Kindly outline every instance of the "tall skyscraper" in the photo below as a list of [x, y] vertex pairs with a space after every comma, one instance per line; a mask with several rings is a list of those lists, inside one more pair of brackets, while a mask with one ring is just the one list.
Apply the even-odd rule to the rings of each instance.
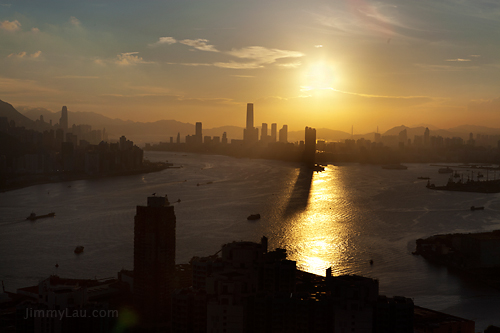
[[203, 142], [202, 129], [202, 123], [200, 122], [196, 122], [196, 132], [195, 134], [196, 138], [196, 142], [200, 144]]
[[276, 123], [272, 123], [271, 126], [271, 130], [270, 141], [272, 142], [276, 142], [277, 138], [277, 125]]
[[65, 106], [62, 107], [60, 122], [59, 120], [60, 129], [61, 128], [65, 131], [69, 130], [68, 129], [68, 114], [67, 107]]
[[253, 107], [253, 103], [247, 103], [247, 109], [246, 128], [249, 129], [253, 129], [254, 127], [254, 116]]
[[142, 316], [147, 321], [155, 324], [169, 322], [171, 314], [171, 296], [174, 288], [175, 268], [176, 217], [174, 211], [174, 207], [169, 205], [167, 197], [153, 196], [147, 198], [147, 206], [137, 206], [134, 229], [134, 277], [133, 292], [138, 308], [142, 312]]
[[429, 147], [430, 145], [430, 130], [426, 127], [424, 134], [424, 145], [425, 147]]
[[267, 123], [262, 123], [261, 134], [261, 141], [267, 141], [268, 137], [268, 127]]
[[287, 143], [287, 131], [288, 127], [287, 125], [283, 125], [282, 129], [279, 130], [279, 142]]
[[247, 143], [256, 143], [258, 140], [258, 128], [254, 128], [254, 120], [253, 103], [248, 103], [247, 106], [246, 129], [245, 127], [244, 132], [244, 142]]
[[304, 161], [306, 165], [311, 167], [315, 165], [316, 142], [316, 129], [305, 126], [305, 131], [304, 152]]

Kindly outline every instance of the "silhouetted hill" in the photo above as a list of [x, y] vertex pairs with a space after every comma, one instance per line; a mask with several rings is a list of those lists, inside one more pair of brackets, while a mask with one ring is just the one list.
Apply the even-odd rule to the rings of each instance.
[[[413, 141], [415, 135], [420, 136], [424, 135], [425, 131], [425, 127], [419, 126], [421, 127], [415, 127], [411, 128], [403, 125], [394, 127], [382, 134], [383, 136], [398, 135], [402, 130], [407, 129], [407, 137]], [[462, 137], [463, 136], [450, 130], [439, 129], [437, 130], [430, 130], [430, 136], [453, 137], [458, 136]]]
[[7, 117], [9, 121], [14, 120], [16, 126], [22, 127], [23, 126], [27, 128], [34, 128], [34, 121], [25, 116], [17, 111], [12, 105], [6, 102], [0, 100], [0, 117]]

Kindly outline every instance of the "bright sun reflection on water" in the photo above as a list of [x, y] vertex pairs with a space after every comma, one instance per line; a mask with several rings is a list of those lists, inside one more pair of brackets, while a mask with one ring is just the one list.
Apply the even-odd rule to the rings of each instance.
[[324, 276], [326, 268], [331, 267], [334, 275], [346, 273], [348, 257], [347, 248], [349, 242], [348, 229], [342, 218], [345, 214], [340, 210], [344, 208], [336, 203], [343, 201], [343, 188], [338, 176], [338, 168], [329, 165], [324, 172], [314, 173], [312, 177], [307, 207], [293, 218], [293, 226], [290, 231], [289, 237], [293, 240], [293, 248], [289, 259], [297, 261], [297, 265], [300, 269]]

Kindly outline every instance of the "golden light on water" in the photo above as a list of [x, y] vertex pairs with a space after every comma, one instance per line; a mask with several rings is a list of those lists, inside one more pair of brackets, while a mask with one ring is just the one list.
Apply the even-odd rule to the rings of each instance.
[[289, 236], [293, 241], [293, 248], [289, 259], [297, 261], [297, 266], [302, 270], [324, 276], [326, 268], [331, 267], [334, 275], [345, 274], [347, 261], [348, 230], [342, 220], [343, 213], [342, 208], [337, 203], [342, 200], [342, 186], [338, 178], [338, 170], [332, 166], [328, 166], [324, 172], [313, 174], [307, 205], [304, 211], [297, 214], [293, 219], [293, 223]]

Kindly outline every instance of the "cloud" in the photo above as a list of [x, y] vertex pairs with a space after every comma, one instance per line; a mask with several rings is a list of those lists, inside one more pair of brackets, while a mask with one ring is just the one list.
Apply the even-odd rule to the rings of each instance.
[[193, 47], [196, 49], [203, 51], [216, 52], [220, 52], [212, 45], [208, 45], [208, 40], [206, 39], [199, 39], [193, 40], [189, 39], [185, 39], [180, 41], [179, 42], [179, 43]]
[[177, 41], [177, 40], [172, 37], [160, 37], [158, 41], [152, 44], [149, 44], [149, 46], [153, 46], [152, 47], [161, 45], [165, 44], [170, 45], [178, 42]]
[[301, 64], [301, 62], [294, 62], [292, 63], [288, 63], [278, 64], [277, 66], [285, 68], [296, 68], [300, 66]]
[[261, 68], [265, 67], [261, 64], [255, 62], [245, 63], [241, 63], [232, 61], [230, 62], [218, 62], [213, 64], [213, 66], [220, 67], [220, 68], [237, 69], [252, 69]]
[[70, 75], [66, 75], [64, 76], [59, 76], [54, 78], [59, 79], [97, 79], [100, 77], [96, 76], [86, 76]]
[[72, 16], [70, 18], [70, 23], [75, 26], [77, 26], [77, 27], [81, 25], [81, 23], [76, 17]]
[[0, 91], [2, 91], [2, 94], [6, 96], [26, 96], [27, 94], [36, 95], [40, 94], [45, 95], [48, 93], [55, 94], [59, 93], [59, 91], [39, 85], [36, 81], [32, 80], [13, 79], [0, 77]]
[[32, 58], [30, 59], [35, 59], [40, 57], [41, 53], [41, 51], [37, 51], [34, 53], [30, 55], [26, 54], [28, 53], [24, 51], [17, 53], [12, 53], [7, 56], [8, 58], [25, 59]]
[[21, 24], [20, 22], [16, 20], [11, 22], [7, 20], [6, 20], [2, 22], [1, 21], [0, 27], [1, 29], [12, 32], [20, 30]]
[[122, 53], [118, 55], [117, 54], [117, 58], [114, 62], [117, 64], [122, 65], [133, 65], [143, 63], [143, 64], [148, 63], [153, 63], [151, 62], [144, 61], [142, 57], [135, 55], [139, 53], [140, 52], [129, 52], [127, 53]]
[[41, 55], [41, 51], [37, 51], [29, 56], [32, 58], [37, 58]]
[[41, 31], [37, 28], [33, 28], [30, 30], [34, 33], [38, 33]]
[[321, 48], [324, 46], [319, 44], [318, 45], [314, 45], [315, 48]]
[[9, 58], [24, 58], [26, 56], [26, 52], [24, 51], [22, 52], [15, 54], [17, 53], [12, 53], [7, 56]]
[[304, 56], [304, 54], [300, 52], [276, 49], [270, 49], [260, 46], [253, 46], [240, 49], [234, 49], [226, 53], [239, 58], [253, 59], [259, 64], [269, 64], [274, 63], [277, 59], [288, 58], [295, 58]]
[[467, 62], [472, 60], [468, 59], [464, 59], [459, 58], [455, 59], [448, 59], [444, 61], [453, 62]]
[[414, 64], [415, 67], [417, 67], [422, 70], [431, 71], [458, 71], [469, 70], [473, 70], [479, 68], [476, 66], [459, 66], [443, 65], [439, 65], [419, 64]]
[[469, 102], [467, 107], [469, 112], [470, 111], [475, 113], [478, 112], [486, 112], [497, 113], [500, 109], [500, 98], [495, 98], [497, 99], [485, 100], [473, 100]]

